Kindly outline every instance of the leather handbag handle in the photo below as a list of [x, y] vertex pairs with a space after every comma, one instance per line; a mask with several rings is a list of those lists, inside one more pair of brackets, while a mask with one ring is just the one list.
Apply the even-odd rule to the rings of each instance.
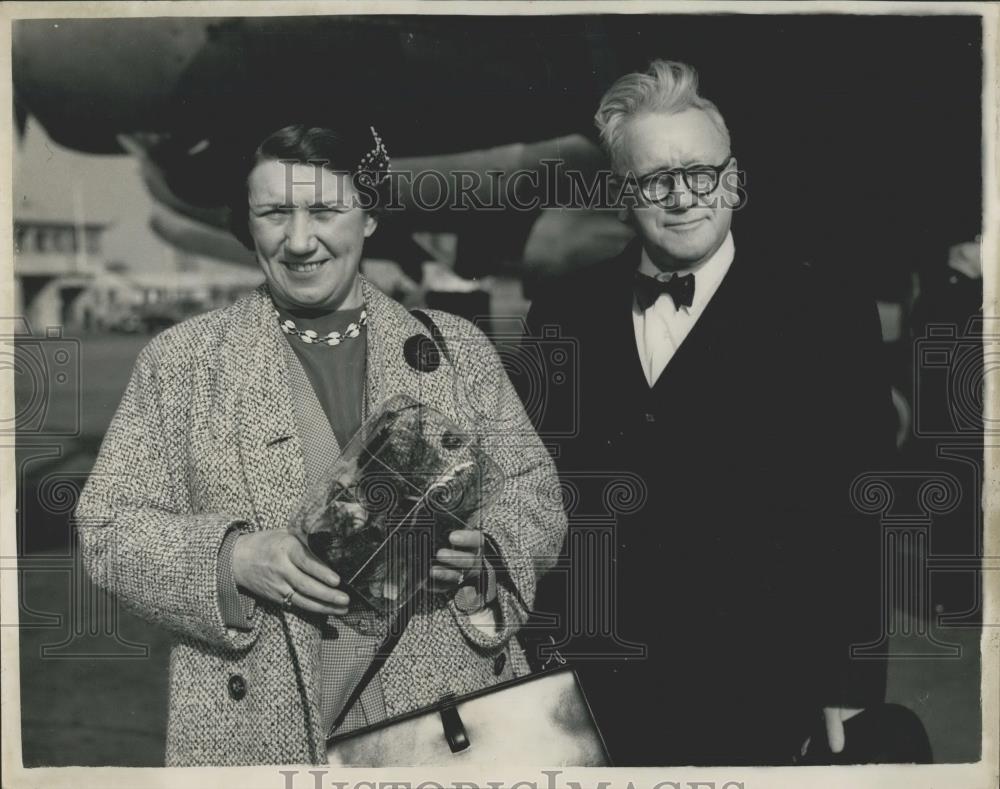
[[443, 334], [435, 322], [428, 313], [419, 309], [412, 309], [411, 314], [421, 322], [429, 331], [434, 342], [444, 357], [453, 365], [454, 361], [451, 355]]

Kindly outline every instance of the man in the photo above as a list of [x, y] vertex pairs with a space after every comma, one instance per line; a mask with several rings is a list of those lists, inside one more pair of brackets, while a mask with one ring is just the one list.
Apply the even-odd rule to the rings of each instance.
[[[562, 624], [599, 619], [614, 623], [608, 650], [566, 627], [561, 650], [573, 656], [616, 765], [785, 764], [800, 758], [807, 737], [836, 752], [844, 747], [844, 721], [883, 698], [885, 664], [851, 657], [850, 646], [877, 640], [879, 633], [879, 525], [852, 508], [852, 479], [876, 467], [892, 449], [893, 421], [889, 392], [878, 371], [879, 323], [873, 301], [809, 266], [779, 264], [780, 238], [761, 249], [739, 242], [731, 231], [738, 183], [728, 130], [716, 106], [698, 95], [696, 72], [685, 64], [655, 61], [646, 73], [625, 75], [605, 94], [595, 119], [617, 176], [636, 185], [637, 205], [625, 212], [638, 237], [620, 256], [537, 295], [528, 318], [533, 336], [554, 325], [577, 347], [579, 384], [572, 392], [547, 391], [546, 415], [576, 414], [578, 429], [572, 439], [556, 439], [543, 418], [539, 432], [554, 448], [566, 484], [579, 489], [578, 502], [615, 500], [589, 489], [617, 478], [643, 480], [642, 502], [616, 519], [612, 553], [575, 547], [601, 542], [569, 539], [568, 563], [585, 588], [601, 572], [617, 578], [606, 608], [565, 595], [566, 577], [550, 576], [539, 610], [562, 613]], [[626, 644], [644, 644], [645, 656], [622, 657]], [[570, 531], [592, 528], [578, 518]]]

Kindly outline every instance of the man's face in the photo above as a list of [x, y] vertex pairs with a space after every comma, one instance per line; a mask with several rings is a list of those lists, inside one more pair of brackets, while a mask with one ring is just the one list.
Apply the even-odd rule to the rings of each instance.
[[[633, 208], [636, 227], [646, 250], [653, 262], [664, 271], [694, 267], [704, 262], [720, 247], [729, 230], [732, 216], [732, 195], [727, 195], [724, 175], [714, 192], [699, 198], [688, 189], [682, 177], [675, 179], [675, 190], [666, 206], [646, 204]], [[640, 115], [628, 121], [623, 138], [625, 165], [638, 179], [658, 171], [697, 165], [722, 165], [730, 154], [723, 136], [705, 112], [692, 108], [676, 114], [652, 113]]]
[[349, 177], [315, 165], [282, 163], [267, 159], [257, 165], [248, 177], [249, 227], [258, 260], [276, 303], [287, 308], [328, 309], [359, 306], [353, 303], [358, 293], [358, 273], [364, 241], [375, 230], [376, 220], [357, 205], [357, 194]]

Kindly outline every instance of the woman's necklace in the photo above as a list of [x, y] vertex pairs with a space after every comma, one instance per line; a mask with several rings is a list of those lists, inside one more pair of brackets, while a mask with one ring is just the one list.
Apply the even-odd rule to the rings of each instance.
[[279, 318], [281, 329], [285, 334], [294, 335], [306, 344], [325, 344], [329, 346], [336, 346], [345, 340], [357, 338], [360, 334], [360, 329], [367, 324], [367, 309], [362, 309], [358, 321], [349, 323], [343, 332], [332, 331], [321, 337], [315, 330], [309, 329], [303, 330], [298, 328], [292, 319], [281, 320], [279, 312], [275, 311], [275, 315]]

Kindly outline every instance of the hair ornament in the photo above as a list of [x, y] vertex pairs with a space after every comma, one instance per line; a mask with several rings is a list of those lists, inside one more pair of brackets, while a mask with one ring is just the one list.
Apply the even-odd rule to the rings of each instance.
[[370, 129], [374, 140], [374, 147], [364, 155], [355, 169], [361, 183], [374, 187], [379, 185], [389, 175], [391, 158], [381, 137], [372, 125]]

